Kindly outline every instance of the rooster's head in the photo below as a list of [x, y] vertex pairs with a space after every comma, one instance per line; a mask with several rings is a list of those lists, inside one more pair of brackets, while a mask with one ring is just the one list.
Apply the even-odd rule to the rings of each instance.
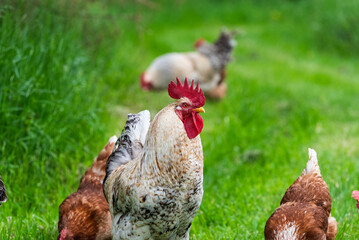
[[178, 116], [184, 124], [184, 127], [188, 137], [191, 139], [195, 138], [202, 131], [203, 127], [203, 120], [199, 113], [201, 112], [205, 112], [203, 106], [205, 103], [205, 99], [204, 95], [202, 91], [199, 87], [198, 82], [196, 88], [194, 88], [194, 83], [193, 79], [190, 87], [186, 77], [184, 84], [183, 86], [177, 77], [177, 84], [172, 81], [169, 85], [168, 90], [169, 96], [175, 99], [178, 99], [175, 105], [175, 111]]

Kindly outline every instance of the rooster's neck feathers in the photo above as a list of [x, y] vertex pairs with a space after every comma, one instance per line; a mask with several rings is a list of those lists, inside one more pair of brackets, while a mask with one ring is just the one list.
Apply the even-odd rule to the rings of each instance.
[[[185, 130], [182, 122], [175, 112], [176, 101], [163, 109], [154, 117], [149, 129], [143, 151], [143, 155], [140, 163], [141, 167], [141, 172], [144, 174], [150, 170], [152, 174], [164, 176], [176, 177], [188, 169], [192, 169], [189, 165], [197, 164], [192, 156], [194, 154], [193, 149], [198, 149], [202, 150], [201, 141], [199, 135], [193, 139], [189, 139]], [[202, 169], [202, 163], [200, 165]]]
[[183, 123], [176, 113], [175, 108], [179, 100], [163, 108], [154, 118], [150, 125], [149, 122], [149, 113], [147, 110], [137, 114], [130, 114], [125, 126], [122, 134], [116, 143], [115, 149], [108, 160], [106, 168], [106, 176], [104, 182], [106, 182], [108, 176], [116, 169], [120, 166], [125, 164], [134, 171], [138, 168], [138, 173], [144, 178], [162, 179], [167, 177], [174, 180], [184, 174], [192, 171], [201, 173], [203, 166], [203, 157], [201, 141], [199, 135], [193, 139], [189, 139], [185, 130]]

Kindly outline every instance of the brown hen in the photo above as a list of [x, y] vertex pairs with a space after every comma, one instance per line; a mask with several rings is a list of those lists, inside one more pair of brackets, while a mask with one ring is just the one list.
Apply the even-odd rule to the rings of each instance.
[[111, 153], [117, 137], [113, 136], [109, 140], [100, 153], [95, 159], [92, 165], [81, 178], [78, 190], [67, 197], [62, 203], [59, 208], [59, 213], [58, 232], [59, 230], [58, 240], [82, 239], [95, 240], [100, 240], [111, 239], [111, 228], [112, 222], [108, 204], [104, 196], [102, 185], [106, 172], [105, 173], [107, 159]]
[[316, 153], [313, 149], [309, 149], [309, 159], [303, 172], [287, 190], [281, 201], [281, 206], [275, 210], [268, 220], [265, 227], [265, 240], [272, 240], [289, 239], [298, 240], [334, 240], [337, 232], [337, 224], [336, 219], [330, 216], [331, 208], [331, 198], [328, 187], [321, 175]]

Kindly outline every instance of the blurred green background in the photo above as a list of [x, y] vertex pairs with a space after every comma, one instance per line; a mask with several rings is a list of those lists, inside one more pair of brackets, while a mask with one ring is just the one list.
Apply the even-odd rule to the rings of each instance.
[[236, 38], [237, 42], [232, 61], [228, 66], [227, 82], [229, 90], [226, 98], [221, 102], [207, 101], [205, 106], [204, 129], [201, 135], [204, 152], [204, 184], [205, 192], [202, 204], [191, 228], [191, 239], [263, 239], [265, 222], [280, 202], [285, 191], [304, 169], [308, 158], [307, 147], [317, 150], [323, 177], [328, 184], [333, 200], [332, 214], [338, 221], [338, 239], [359, 239], [358, 224], [359, 216], [350, 192], [359, 188], [358, 178], [359, 174], [359, 81], [359, 2], [354, 0], [272, 0], [202, 1], [178, 0], [174, 1], [126, 0], [90, 1], [0, 0], [0, 173], [5, 183], [9, 200], [0, 207], [0, 239], [55, 239], [57, 235], [58, 207], [65, 197], [76, 190], [82, 175], [110, 137], [120, 133], [128, 114], [149, 108], [153, 117], [157, 112], [172, 101], [165, 92], [143, 92], [139, 87], [139, 76], [156, 56], [172, 51], [191, 51], [196, 38], [204, 38], [212, 42], [216, 39], [222, 27], [241, 30], [244, 34]]

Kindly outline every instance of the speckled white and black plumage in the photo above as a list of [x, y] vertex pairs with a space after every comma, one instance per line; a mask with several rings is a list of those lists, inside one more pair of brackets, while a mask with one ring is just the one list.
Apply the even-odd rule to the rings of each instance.
[[121, 136], [117, 140], [111, 155], [110, 155], [106, 165], [106, 175], [104, 181], [105, 182], [108, 176], [118, 167], [127, 163], [136, 157], [142, 151], [145, 140], [150, 123], [150, 114], [148, 109], [137, 114], [128, 114], [128, 119], [122, 131]]
[[1, 176], [0, 179], [0, 205], [1, 207], [1, 203], [5, 203], [7, 200], [7, 196], [5, 187], [4, 182], [3, 183]]
[[334, 240], [337, 232], [337, 221], [330, 215], [331, 209], [331, 198], [328, 187], [321, 175], [316, 153], [313, 149], [309, 149], [309, 159], [303, 172], [287, 190], [282, 199], [281, 204], [273, 213], [268, 220], [265, 227], [265, 240], [283, 240], [287, 239], [300, 240]]
[[[183, 123], [175, 112], [176, 105], [189, 99], [182, 98], [161, 110], [154, 118], [148, 130], [146, 139], [141, 150], [132, 160], [123, 165], [121, 159], [116, 160], [118, 167], [109, 174], [104, 185], [104, 191], [109, 204], [113, 222], [112, 227], [112, 233], [113, 239], [129, 240], [180, 239], [189, 239], [189, 233], [192, 222], [200, 206], [203, 193], [202, 183], [203, 179], [203, 155], [201, 141], [199, 135], [192, 139], [188, 139]], [[122, 156], [129, 156], [131, 151], [131, 144], [122, 145], [120, 140], [117, 151], [128, 151]], [[133, 139], [127, 142], [142, 142]], [[127, 125], [125, 129], [131, 129]], [[123, 134], [128, 133], [124, 130]]]

